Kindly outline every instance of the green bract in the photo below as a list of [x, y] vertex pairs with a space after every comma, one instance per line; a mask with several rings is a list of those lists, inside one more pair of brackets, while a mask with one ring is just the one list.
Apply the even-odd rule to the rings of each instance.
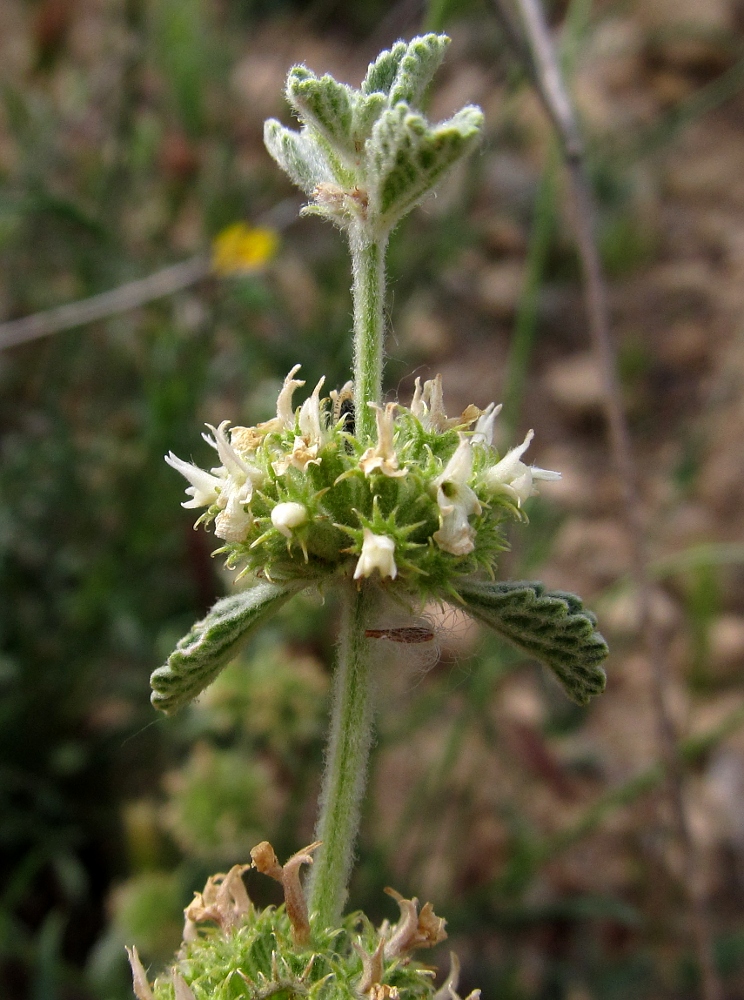
[[323, 215], [345, 228], [362, 227], [370, 239], [382, 239], [408, 211], [425, 196], [478, 139], [483, 120], [481, 109], [467, 106], [448, 121], [432, 126], [417, 109], [427, 86], [443, 58], [449, 40], [445, 36], [430, 34], [407, 43], [399, 42], [391, 50], [383, 52], [370, 67], [359, 91], [338, 82], [328, 75], [318, 77], [304, 66], [297, 66], [289, 73], [286, 95], [303, 126], [298, 134], [272, 119], [265, 124], [265, 141], [270, 153], [287, 174], [314, 202], [304, 211]]

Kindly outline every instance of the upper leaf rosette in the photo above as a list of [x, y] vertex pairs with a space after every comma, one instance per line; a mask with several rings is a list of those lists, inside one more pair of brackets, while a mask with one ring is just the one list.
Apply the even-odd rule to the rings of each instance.
[[484, 118], [479, 108], [468, 105], [447, 121], [432, 126], [418, 109], [426, 88], [444, 56], [449, 39], [444, 35], [428, 34], [408, 42], [398, 42], [371, 64], [359, 91], [338, 82], [329, 75], [318, 77], [304, 66], [295, 66], [289, 73], [286, 91], [287, 99], [303, 125], [298, 133], [271, 119], [265, 125], [265, 145], [277, 163], [313, 201], [304, 212], [322, 215], [344, 228], [362, 227], [370, 239], [383, 239], [404, 215], [413, 208], [477, 142]]

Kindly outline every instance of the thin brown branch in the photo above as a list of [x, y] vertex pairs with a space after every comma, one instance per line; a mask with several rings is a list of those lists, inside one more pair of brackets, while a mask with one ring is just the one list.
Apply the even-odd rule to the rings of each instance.
[[127, 283], [112, 290], [19, 319], [0, 324], [0, 350], [128, 311], [191, 286], [205, 277], [209, 272], [209, 259], [200, 255], [189, 260], [167, 267], [144, 278]]
[[703, 1000], [721, 1000], [723, 994], [715, 963], [706, 888], [702, 881], [698, 851], [691, 834], [685, 800], [682, 767], [677, 734], [667, 706], [668, 681], [664, 637], [652, 613], [654, 587], [649, 570], [644, 514], [627, 420], [625, 416], [611, 336], [607, 294], [596, 237], [596, 209], [585, 165], [583, 144], [578, 120], [560, 69], [557, 53], [538, 0], [515, 0], [523, 30], [520, 34], [505, 0], [494, 0], [494, 5], [505, 34], [529, 74], [561, 141], [573, 197], [576, 240], [582, 265], [587, 316], [593, 348], [600, 367], [604, 389], [604, 405], [615, 466], [622, 483], [625, 516], [631, 540], [632, 573], [638, 595], [639, 611], [638, 627], [651, 668], [652, 701], [667, 778], [666, 788], [673, 815], [675, 832], [682, 851], [686, 876], [685, 884], [691, 911], [692, 930], [702, 979]]
[[[187, 260], [169, 266], [141, 279], [126, 283], [114, 289], [42, 312], [0, 324], [0, 350], [126, 312], [168, 296], [199, 283], [209, 275], [211, 267], [207, 254], [199, 254]], [[254, 223], [258, 226], [270, 226], [280, 231], [286, 229], [297, 216], [297, 202], [293, 197], [280, 202], [261, 215]]]

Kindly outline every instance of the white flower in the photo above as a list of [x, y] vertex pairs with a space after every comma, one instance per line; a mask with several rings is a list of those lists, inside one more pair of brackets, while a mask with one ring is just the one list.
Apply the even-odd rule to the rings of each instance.
[[480, 415], [477, 420], [471, 439], [472, 444], [479, 444], [488, 447], [492, 446], [493, 440], [495, 419], [502, 409], [502, 404], [496, 405], [492, 401]]
[[229, 542], [239, 542], [244, 541], [253, 522], [252, 514], [244, 508], [250, 501], [252, 493], [247, 483], [241, 488], [226, 489], [223, 495], [225, 499], [225, 506], [215, 519], [215, 536]]
[[416, 378], [414, 395], [410, 408], [411, 412], [427, 430], [444, 431], [453, 425], [447, 416], [443, 404], [442, 376], [438, 374], [434, 380], [427, 380], [422, 389], [420, 379]]
[[492, 494], [505, 493], [520, 506], [530, 497], [536, 495], [537, 491], [534, 486], [534, 480], [554, 481], [561, 478], [561, 473], [526, 465], [521, 461], [521, 457], [527, 449], [534, 436], [534, 430], [529, 430], [522, 444], [512, 449], [496, 464], [486, 471], [483, 480], [485, 486]]
[[467, 426], [475, 421], [481, 415], [481, 411], [470, 403], [459, 417], [449, 418], [445, 412], [443, 400], [442, 377], [439, 373], [434, 379], [426, 381], [422, 389], [420, 379], [415, 379], [415, 389], [410, 408], [411, 413], [419, 420], [425, 430], [441, 433], [450, 429]]
[[435, 542], [445, 551], [458, 556], [467, 554], [473, 551], [475, 533], [468, 520], [470, 515], [480, 514], [482, 508], [469, 482], [472, 472], [473, 457], [471, 441], [461, 432], [458, 446], [440, 476], [433, 480], [432, 485], [436, 490], [436, 498], [440, 513], [440, 528], [433, 536]]
[[295, 502], [280, 502], [272, 509], [271, 516], [272, 523], [277, 530], [287, 538], [291, 538], [292, 530], [302, 524], [307, 520], [308, 514], [307, 508], [302, 504]]
[[217, 451], [223, 467], [211, 471], [219, 476], [224, 470], [234, 485], [242, 486], [247, 482], [251, 482], [251, 493], [253, 485], [261, 482], [264, 478], [261, 470], [245, 461], [227, 439], [226, 429], [231, 421], [227, 420], [221, 422], [218, 429], [209, 424], [205, 425], [214, 433], [214, 439], [206, 434], [201, 435], [207, 443]]
[[294, 411], [292, 406], [293, 394], [296, 389], [305, 385], [305, 381], [293, 379], [301, 365], [297, 364], [290, 371], [286, 377], [277, 399], [277, 416], [258, 425], [259, 429], [267, 433], [294, 428]]
[[253, 521], [252, 515], [243, 508], [251, 501], [254, 487], [263, 481], [264, 475], [262, 471], [244, 460], [228, 440], [226, 430], [230, 421], [223, 421], [218, 428], [207, 425], [214, 432], [214, 439], [205, 434], [204, 439], [217, 451], [223, 467], [211, 470], [215, 475], [223, 476], [221, 490], [217, 503], [221, 510], [215, 521], [215, 534], [224, 540], [232, 542], [239, 542], [244, 540]]
[[386, 404], [385, 409], [374, 403], [367, 404], [375, 411], [378, 441], [376, 446], [368, 448], [363, 454], [360, 459], [359, 465], [368, 477], [372, 471], [378, 470], [388, 477], [400, 477], [407, 474], [407, 469], [399, 469], [397, 456], [393, 447], [394, 424], [393, 414], [398, 404], [393, 402]]
[[300, 435], [295, 436], [292, 452], [273, 462], [272, 466], [277, 475], [283, 475], [291, 465], [304, 472], [309, 464], [320, 464], [319, 451], [326, 442], [328, 435], [320, 400], [320, 392], [325, 380], [322, 376], [311, 395], [301, 406], [298, 417]]
[[392, 537], [384, 535], [376, 535], [369, 529], [365, 527], [363, 531], [363, 542], [361, 551], [354, 574], [354, 580], [369, 577], [375, 569], [379, 571], [381, 577], [395, 579], [397, 575], [397, 569], [394, 558], [395, 542]]
[[164, 458], [167, 463], [186, 478], [192, 485], [186, 489], [186, 493], [193, 498], [181, 504], [186, 508], [195, 508], [205, 506], [210, 506], [217, 501], [220, 491], [224, 484], [224, 480], [203, 470], [195, 465], [178, 458], [172, 451]]

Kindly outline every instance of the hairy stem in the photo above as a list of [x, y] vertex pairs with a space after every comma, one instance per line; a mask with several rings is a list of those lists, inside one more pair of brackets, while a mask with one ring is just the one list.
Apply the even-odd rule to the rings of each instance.
[[371, 597], [368, 586], [358, 590], [347, 587], [343, 597], [344, 601], [337, 666], [335, 671], [330, 738], [320, 803], [317, 839], [323, 842], [317, 855], [310, 882], [310, 910], [320, 927], [336, 926], [345, 901], [359, 823], [361, 798], [364, 792], [372, 729], [372, 710], [370, 684], [370, 644], [364, 633]]
[[354, 398], [356, 435], [361, 440], [373, 437], [375, 426], [374, 414], [367, 403], [381, 401], [382, 387], [384, 324], [383, 311], [385, 291], [384, 257], [387, 239], [372, 240], [358, 227], [350, 231], [350, 245], [353, 273], [354, 345]]

